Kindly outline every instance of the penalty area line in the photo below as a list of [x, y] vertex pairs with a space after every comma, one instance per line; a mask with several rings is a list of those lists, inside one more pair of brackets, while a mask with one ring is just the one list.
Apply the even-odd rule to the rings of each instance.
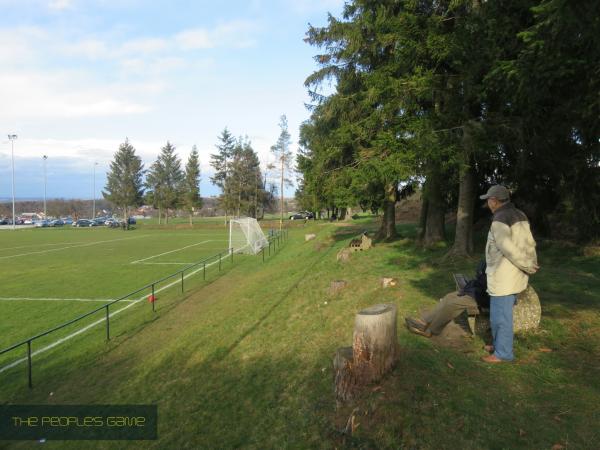
[[147, 260], [156, 258], [165, 255], [183, 250], [189, 248], [211, 242], [211, 240], [207, 240], [201, 242], [185, 246], [184, 247], [169, 251], [155, 255], [145, 258], [130, 262], [132, 263], [130, 264], [137, 264]]
[[[31, 358], [47, 351], [77, 336], [98, 325], [106, 322], [106, 318], [102, 318], [54, 342], [31, 353]], [[123, 307], [109, 314], [109, 318], [115, 316], [146, 299], [146, 294], [138, 299], [130, 301], [130, 303]], [[0, 373], [10, 369], [28, 360], [28, 357], [23, 357], [7, 365], [0, 368]], [[176, 280], [160, 288], [155, 290], [155, 294], [167, 289], [180, 283], [180, 280]], [[203, 270], [203, 268], [199, 268], [184, 276], [184, 280]], [[205, 266], [209, 267], [217, 263], [224, 258], [221, 258]]]

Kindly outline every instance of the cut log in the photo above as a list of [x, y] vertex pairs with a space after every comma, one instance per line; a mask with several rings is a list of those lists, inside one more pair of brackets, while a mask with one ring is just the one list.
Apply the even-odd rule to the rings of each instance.
[[353, 357], [356, 375], [362, 385], [378, 380], [393, 368], [396, 361], [398, 352], [397, 335], [397, 309], [395, 304], [379, 304], [360, 311], [355, 318], [355, 327], [353, 337]]
[[316, 238], [316, 234], [306, 234], [305, 237], [305, 242], [307, 241], [314, 240]]
[[394, 287], [396, 286], [398, 282], [396, 278], [388, 277], [382, 277], [381, 280], [381, 284], [383, 288]]
[[331, 281], [330, 285], [329, 292], [330, 295], [334, 295], [341, 291], [347, 284], [348, 283], [344, 280], [333, 280], [335, 281]]

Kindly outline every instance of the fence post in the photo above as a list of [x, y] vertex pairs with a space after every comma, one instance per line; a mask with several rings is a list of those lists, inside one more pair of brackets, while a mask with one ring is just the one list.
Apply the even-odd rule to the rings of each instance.
[[262, 260], [264, 263], [265, 257], [264, 246], [262, 249]]
[[219, 253], [218, 258], [219, 256], [219, 271], [221, 271], [221, 255], [223, 254]]
[[32, 389], [32, 370], [31, 349], [31, 340], [27, 341], [28, 364], [28, 387]]
[[181, 274], [181, 293], [185, 292], [184, 291], [184, 271], [182, 271]]
[[109, 305], [107, 304], [105, 308], [106, 318], [106, 337], [107, 341], [110, 340], [110, 336], [109, 313]]
[[203, 280], [206, 280], [206, 263], [204, 263], [203, 266]]
[[155, 285], [153, 282], [152, 287], [152, 309], [154, 313], [155, 311]]
[[230, 250], [231, 254], [231, 262], [233, 265], [233, 248], [228, 249]]
[[269, 257], [271, 254], [271, 240], [269, 240], [268, 253]]

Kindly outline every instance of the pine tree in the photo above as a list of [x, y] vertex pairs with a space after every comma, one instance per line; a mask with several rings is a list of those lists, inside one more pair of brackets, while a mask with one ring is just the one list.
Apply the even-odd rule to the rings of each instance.
[[175, 153], [175, 147], [169, 141], [162, 149], [159, 157], [162, 161], [164, 169], [164, 177], [162, 187], [166, 211], [166, 221], [168, 224], [169, 213], [169, 209], [176, 209], [181, 205], [184, 175], [181, 169], [181, 162], [179, 158]]
[[210, 164], [214, 170], [214, 175], [210, 179], [213, 184], [220, 188], [222, 193], [221, 198], [221, 203], [225, 210], [225, 225], [227, 225], [229, 204], [228, 205], [229, 197], [227, 190], [227, 181], [230, 170], [229, 164], [234, 153], [236, 145], [236, 140], [226, 127], [218, 138], [219, 142], [216, 146], [218, 152], [215, 154], [211, 154], [211, 159]]
[[165, 213], [165, 222], [168, 223], [169, 209], [176, 209], [181, 202], [181, 194], [184, 175], [181, 169], [181, 163], [178, 157], [175, 153], [175, 148], [169, 141], [162, 149], [157, 159], [153, 164], [147, 177], [146, 184], [149, 190], [149, 194], [147, 198], [152, 200], [152, 204], [159, 208], [159, 223], [162, 209]]
[[127, 139], [119, 147], [118, 151], [114, 154], [114, 158], [110, 165], [110, 170], [107, 176], [107, 183], [102, 193], [105, 199], [122, 208], [124, 218], [128, 228], [129, 207], [141, 206], [144, 192], [142, 178], [144, 170], [142, 162], [140, 157], [136, 155], [134, 148]]
[[200, 178], [199, 155], [196, 147], [194, 144], [186, 165], [183, 193], [183, 204], [189, 215], [191, 227], [193, 224], [193, 211], [197, 208], [202, 208], [202, 200], [200, 196]]

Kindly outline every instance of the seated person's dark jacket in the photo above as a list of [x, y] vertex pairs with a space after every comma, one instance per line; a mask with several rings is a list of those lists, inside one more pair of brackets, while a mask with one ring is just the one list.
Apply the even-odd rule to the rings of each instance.
[[476, 277], [468, 282], [462, 290], [457, 293], [461, 296], [468, 295], [476, 300], [479, 308], [490, 308], [490, 298], [487, 292], [486, 264], [485, 260], [479, 261], [476, 271]]

